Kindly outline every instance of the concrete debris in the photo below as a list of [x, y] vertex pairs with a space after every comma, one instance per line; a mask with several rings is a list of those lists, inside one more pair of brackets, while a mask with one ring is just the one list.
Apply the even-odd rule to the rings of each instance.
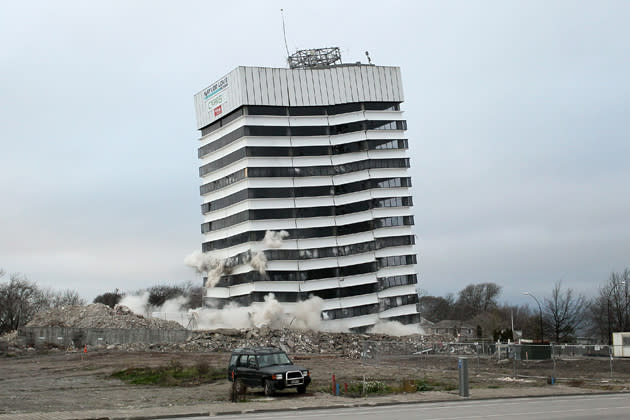
[[183, 329], [179, 323], [172, 321], [167, 321], [156, 318], [146, 318], [140, 315], [136, 315], [128, 308], [124, 306], [118, 305], [113, 309], [103, 304], [95, 303], [85, 306], [71, 306], [52, 309], [38, 313], [33, 318], [27, 325], [29, 327], [55, 327], [78, 328], [136, 328], [159, 329]]
[[[291, 354], [331, 354], [356, 359], [373, 360], [398, 354], [454, 353], [461, 354], [475, 354], [481, 350], [477, 344], [452, 343], [452, 337], [431, 336], [418, 334], [396, 337], [384, 334], [335, 333], [306, 329], [272, 329], [268, 325], [257, 328], [235, 329], [226, 328], [201, 331], [190, 331], [190, 338], [184, 342], [141, 342], [126, 344], [105, 340], [102, 344], [91, 346], [94, 350], [98, 349], [128, 352], [137, 351], [164, 352], [229, 352], [236, 348], [243, 347], [271, 346], [278, 347]], [[103, 304], [91, 304], [86, 306], [72, 306], [46, 311], [36, 315], [26, 327], [57, 327], [79, 329], [136, 329], [159, 330], [182, 330], [180, 323], [154, 318], [147, 318], [135, 314], [126, 306], [117, 306], [113, 309]], [[18, 342], [14, 333], [0, 338], [0, 353], [29, 351], [29, 346]], [[46, 343], [49, 350], [61, 346], [57, 343]]]
[[[426, 345], [423, 337], [419, 335], [398, 337], [376, 334], [338, 333], [322, 332], [311, 330], [295, 330], [291, 329], [273, 330], [266, 327], [240, 330], [228, 329], [205, 331], [197, 331], [186, 343], [153, 343], [111, 344], [105, 347], [107, 350], [128, 351], [179, 352], [229, 352], [236, 348], [243, 347], [271, 346], [280, 348], [291, 354], [333, 354], [343, 357], [355, 359], [375, 354], [374, 343], [390, 343], [394, 338], [397, 348], [403, 346], [409, 355]], [[382, 347], [377, 351], [384, 351]]]

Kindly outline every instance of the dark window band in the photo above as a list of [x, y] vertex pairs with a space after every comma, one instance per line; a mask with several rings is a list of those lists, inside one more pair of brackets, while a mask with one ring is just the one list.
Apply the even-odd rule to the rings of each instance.
[[[384, 238], [379, 238], [374, 241], [370, 241], [342, 246], [337, 246], [305, 249], [293, 250], [264, 250], [263, 253], [268, 261], [278, 260], [287, 261], [302, 261], [311, 259], [340, 257], [370, 252], [384, 247], [379, 245], [379, 241], [386, 239], [391, 241], [391, 246], [408, 245], [416, 242], [412, 234], [403, 236]], [[394, 260], [390, 257], [377, 259], [378, 266], [381, 268], [390, 265], [396, 265], [415, 264], [415, 255], [406, 255]], [[241, 264], [247, 264], [252, 260], [252, 255], [251, 251], [245, 251], [229, 258], [224, 262], [225, 267], [232, 268]]]
[[409, 177], [399, 178], [386, 178], [372, 179], [334, 186], [294, 187], [262, 188], [255, 188], [245, 189], [225, 197], [202, 204], [202, 213], [218, 210], [243, 201], [248, 199], [271, 198], [283, 198], [335, 196], [371, 189], [384, 188], [411, 187], [411, 180]]
[[305, 281], [350, 276], [375, 272], [377, 271], [377, 266], [376, 262], [371, 262], [367, 263], [346, 266], [326, 268], [310, 270], [292, 271], [268, 271], [264, 274], [260, 274], [257, 270], [239, 274], [223, 275], [216, 285], [218, 287], [226, 287], [259, 281]]
[[379, 304], [368, 304], [354, 307], [333, 309], [321, 312], [323, 319], [331, 320], [334, 319], [341, 319], [365, 315], [371, 314], [379, 312]]
[[224, 177], [208, 183], [204, 184], [200, 186], [200, 191], [201, 195], [224, 188], [234, 183], [246, 178], [246, 169], [242, 169]]
[[409, 294], [411, 295], [406, 295], [390, 297], [382, 298], [379, 299], [379, 307], [381, 312], [394, 307], [402, 306], [412, 304], [418, 304], [418, 294]]
[[294, 157], [317, 156], [328, 156], [359, 152], [368, 150], [401, 149], [408, 149], [408, 139], [380, 139], [378, 140], [372, 139], [371, 139], [329, 146], [324, 145], [320, 146], [279, 146], [275, 147], [265, 146], [247, 146], [247, 156], [256, 157]]
[[336, 115], [365, 110], [388, 111], [399, 111], [400, 107], [398, 102], [355, 102], [336, 105], [322, 106], [295, 106], [291, 107], [275, 106], [256, 106], [250, 105], [245, 107], [248, 115], [286, 116], [286, 115], [295, 116], [311, 116]]
[[393, 287], [408, 285], [413, 284], [417, 284], [417, 274], [411, 274], [409, 275], [403, 275], [387, 277], [382, 278], [378, 278], [379, 290], [387, 289]]
[[336, 206], [305, 207], [301, 208], [285, 208], [263, 209], [245, 210], [224, 218], [202, 224], [202, 233], [208, 232], [221, 229], [249, 220], [289, 219], [296, 218], [323, 217], [356, 213], [376, 208], [391, 207], [409, 207], [413, 205], [411, 196], [405, 197], [380, 198], [367, 200]]
[[390, 168], [410, 168], [410, 163], [409, 158], [393, 158], [391, 159], [368, 159], [339, 165], [302, 167], [249, 167], [247, 170], [247, 177], [298, 177], [321, 176], [331, 176], [371, 169]]
[[[369, 159], [336, 165], [313, 166], [305, 167], [248, 167], [245, 177], [298, 177], [321, 176], [330, 176], [370, 169], [391, 168], [410, 168], [409, 158], [392, 158], [390, 159]], [[199, 168], [199, 175], [200, 177], [222, 168], [226, 165], [245, 158], [245, 149], [240, 149], [216, 161], [208, 163]]]
[[[285, 230], [289, 233], [289, 238], [296, 239], [302, 239], [341, 236], [373, 230], [375, 228], [398, 226], [410, 226], [414, 225], [414, 220], [413, 216], [396, 216], [375, 219], [366, 221], [337, 226], [316, 227], [312, 228], [290, 229]], [[266, 233], [267, 232], [263, 230], [240, 233], [224, 239], [209, 241], [202, 244], [202, 251], [207, 252], [239, 245], [248, 242], [257, 242], [263, 240]], [[389, 246], [397, 246], [395, 245], [386, 245], [388, 238], [379, 238], [377, 242], [378, 249]], [[202, 228], [202, 233], [209, 232], [209, 225], [203, 223]]]
[[417, 264], [417, 258], [415, 254], [409, 255], [399, 255], [380, 258], [377, 259], [379, 269], [380, 268], [395, 266]]
[[407, 124], [405, 120], [364, 120], [355, 122], [336, 125], [316, 126], [260, 126], [250, 125], [240, 127], [228, 133], [216, 140], [203, 146], [198, 149], [198, 157], [200, 158], [223, 147], [224, 147], [242, 137], [249, 136], [322, 136], [337, 135], [360, 131], [375, 130], [407, 130]]

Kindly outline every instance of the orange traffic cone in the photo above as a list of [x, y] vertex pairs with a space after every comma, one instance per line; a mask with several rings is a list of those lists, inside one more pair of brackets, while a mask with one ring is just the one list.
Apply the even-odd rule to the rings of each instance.
[[84, 353], [87, 353], [88, 352], [87, 348], [87, 344], [85, 344], [84, 349]]

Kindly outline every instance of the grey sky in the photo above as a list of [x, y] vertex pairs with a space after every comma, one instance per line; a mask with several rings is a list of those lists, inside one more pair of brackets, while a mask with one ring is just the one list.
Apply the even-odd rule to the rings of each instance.
[[365, 61], [364, 50], [369, 50], [374, 64], [401, 66], [406, 99], [403, 107], [409, 127], [421, 287], [433, 295], [455, 292], [472, 282], [494, 281], [504, 287], [503, 300], [523, 301], [523, 289], [544, 297], [556, 280], [589, 294], [612, 272], [630, 266], [630, 129], [630, 60], [628, 52], [630, 2], [502, 2], [367, 2], [273, 2], [89, 2], [5, 2], [0, 9], [0, 142], [0, 266], [8, 272], [21, 272], [44, 287], [77, 289], [86, 299], [116, 288], [132, 290], [157, 284], [198, 280], [182, 259], [200, 246], [196, 141], [192, 95], [239, 65], [284, 67], [285, 55], [279, 8], [285, 8], [289, 49], [340, 46], [344, 61]]

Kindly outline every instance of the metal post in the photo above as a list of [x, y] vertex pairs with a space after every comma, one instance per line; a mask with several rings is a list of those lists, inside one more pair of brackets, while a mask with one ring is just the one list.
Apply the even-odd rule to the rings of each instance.
[[468, 359], [464, 357], [460, 357], [458, 360], [459, 380], [459, 395], [462, 397], [469, 397], [469, 386], [468, 363]]
[[610, 378], [612, 381], [613, 377], [613, 350], [612, 346], [609, 346], [610, 364]]
[[542, 310], [541, 306], [537, 298], [532, 294], [528, 292], [524, 292], [524, 294], [529, 296], [533, 298], [536, 302], [539, 308], [540, 318], [540, 326], [541, 342], [540, 344], [542, 345], [544, 340], [543, 321], [543, 317]]

